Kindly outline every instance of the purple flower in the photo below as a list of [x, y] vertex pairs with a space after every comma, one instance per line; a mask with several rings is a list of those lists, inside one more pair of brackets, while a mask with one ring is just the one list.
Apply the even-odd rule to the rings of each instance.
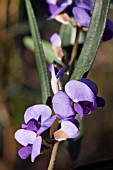
[[94, 6], [94, 0], [88, 0], [90, 1], [84, 0], [76, 0], [76, 2], [75, 2], [77, 7], [74, 7], [73, 9], [73, 13], [74, 17], [78, 24], [79, 25], [85, 27], [89, 27], [91, 16]]
[[97, 105], [96, 109], [99, 107], [104, 107], [105, 103], [105, 100], [101, 97], [99, 97], [97, 96], [98, 92], [98, 87], [95, 83], [88, 79], [84, 78], [82, 78], [81, 81], [82, 82], [86, 84], [93, 92], [96, 98], [96, 105]]
[[50, 19], [54, 19], [57, 15], [64, 11], [68, 6], [72, 4], [72, 0], [59, 0], [53, 1], [55, 0], [51, 1], [46, 0], [46, 1], [49, 5], [49, 9], [51, 14]]
[[[71, 0], [59, 0], [53, 1], [55, 0], [51, 1], [53, 0], [46, 0], [46, 1], [48, 4], [48, 10], [50, 14], [49, 20], [50, 19], [55, 19], [63, 23], [72, 25], [72, 22], [70, 18], [70, 13], [72, 13], [72, 7], [70, 6], [73, 6], [73, 1]], [[74, 4], [75, 6], [75, 3]]]
[[[76, 3], [76, 7], [74, 7], [72, 11], [75, 19], [77, 22], [79, 26], [87, 27], [88, 29], [90, 22], [92, 13], [94, 8], [94, 4], [95, 0], [76, 0], [75, 3]], [[108, 18], [107, 17], [106, 25], [102, 40], [105, 41], [109, 40], [113, 38], [113, 22]]]
[[58, 68], [56, 66], [57, 64], [54, 60], [50, 66], [49, 65], [49, 70], [51, 73], [51, 86], [54, 94], [55, 94], [60, 90], [62, 90], [61, 82], [61, 78], [62, 78], [66, 70], [66, 66], [62, 67], [59, 71]]
[[66, 119], [68, 114], [68, 117], [73, 116], [75, 116], [77, 112], [78, 113], [81, 119], [83, 116], [83, 114], [90, 114], [91, 112], [92, 111], [97, 110], [98, 107], [103, 107], [104, 105], [103, 101], [105, 101], [101, 98], [97, 97], [97, 92], [98, 92], [96, 88], [94, 87], [97, 87], [93, 82], [88, 80], [89, 79], [82, 79], [82, 83], [81, 81], [73, 80], [69, 81], [65, 86], [65, 92], [61, 91], [58, 92], [54, 95], [53, 100], [53, 107], [55, 112], [60, 119]]
[[50, 41], [51, 43], [54, 51], [57, 58], [61, 61], [64, 55], [63, 50], [61, 46], [61, 42], [62, 44], [61, 39], [61, 38], [59, 34], [57, 33], [55, 33], [51, 36]]
[[22, 129], [17, 130], [15, 134], [15, 138], [20, 144], [24, 146], [24, 147], [21, 148], [18, 153], [21, 158], [24, 159], [26, 159], [31, 153], [31, 160], [33, 163], [35, 159], [40, 153], [41, 149], [42, 137], [40, 135], [52, 125], [56, 118], [56, 116], [53, 116], [51, 117], [52, 112], [49, 106], [44, 105], [42, 104], [38, 104], [40, 105], [35, 105], [31, 107], [29, 107], [26, 111], [24, 115], [25, 124], [22, 124]]

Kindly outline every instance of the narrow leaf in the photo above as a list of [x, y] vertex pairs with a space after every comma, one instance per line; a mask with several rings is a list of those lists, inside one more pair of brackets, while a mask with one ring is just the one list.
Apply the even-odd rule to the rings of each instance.
[[31, 32], [34, 43], [35, 50], [36, 60], [39, 76], [41, 85], [42, 99], [43, 103], [46, 103], [48, 98], [50, 95], [50, 89], [48, 76], [47, 72], [47, 68], [45, 58], [45, 56], [41, 40], [39, 31], [38, 27], [34, 13], [33, 9], [32, 8], [30, 0], [25, 0], [25, 2], [27, 10], [28, 18]]
[[75, 66], [73, 73], [71, 77], [71, 79], [76, 79], [78, 80], [82, 78], [89, 70], [90, 69], [93, 62], [96, 56], [97, 51], [102, 38], [105, 27], [107, 15], [109, 7], [110, 1], [111, 0], [96, 0], [95, 3], [94, 11], [93, 12], [90, 25], [85, 42], [78, 60]]

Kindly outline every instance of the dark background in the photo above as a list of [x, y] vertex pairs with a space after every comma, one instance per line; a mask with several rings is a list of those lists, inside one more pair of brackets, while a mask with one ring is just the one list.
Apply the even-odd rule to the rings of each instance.
[[[37, 103], [41, 103], [40, 95], [40, 84], [37, 71], [34, 53], [27, 49], [26, 48], [23, 43], [23, 37], [30, 34], [26, 12], [25, 5], [23, 0], [1, 0], [0, 3], [0, 170], [35, 170], [39, 169], [42, 170], [46, 170], [50, 159], [51, 150], [47, 150], [44, 154], [40, 156], [36, 159], [35, 163], [31, 163], [29, 158], [26, 160], [22, 160], [18, 157], [17, 152], [21, 146], [15, 141], [14, 136], [16, 129], [20, 128], [20, 126], [23, 121], [23, 116], [26, 108]], [[95, 60], [88, 77], [97, 83], [99, 87], [99, 95], [104, 97], [106, 101], [105, 107], [95, 112], [90, 115], [85, 115], [83, 120], [84, 132], [83, 138], [82, 140], [80, 154], [77, 159], [73, 161], [70, 156], [67, 147], [67, 142], [62, 142], [60, 145], [55, 166], [55, 170], [69, 170], [73, 166], [77, 166], [81, 165], [85, 163], [89, 163], [93, 161], [113, 158], [113, 40], [101, 43]], [[55, 21], [48, 21], [46, 11], [46, 4], [44, 0], [31, 0], [39, 26], [40, 32], [42, 38], [48, 40], [53, 33], [59, 31], [60, 24]], [[113, 22], [113, 9], [109, 9], [109, 15]]]

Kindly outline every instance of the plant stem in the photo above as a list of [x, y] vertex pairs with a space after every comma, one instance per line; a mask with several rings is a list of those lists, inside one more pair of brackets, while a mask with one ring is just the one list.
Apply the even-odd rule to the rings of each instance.
[[71, 58], [69, 64], [69, 78], [70, 78], [73, 71], [74, 66], [76, 57], [77, 55], [78, 43], [79, 33], [79, 29], [77, 26], [77, 31], [74, 45], [72, 51]]
[[59, 144], [59, 142], [56, 142], [53, 147], [53, 148], [50, 161], [48, 168], [48, 170], [53, 170], [55, 162], [56, 157]]

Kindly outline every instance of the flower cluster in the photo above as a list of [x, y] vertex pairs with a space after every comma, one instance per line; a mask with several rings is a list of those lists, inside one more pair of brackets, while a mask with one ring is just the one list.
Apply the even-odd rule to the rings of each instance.
[[38, 104], [40, 105], [35, 105], [31, 107], [29, 107], [26, 111], [24, 115], [25, 124], [22, 124], [22, 128], [16, 131], [15, 135], [15, 139], [22, 145], [25, 146], [21, 148], [18, 153], [19, 155], [22, 159], [26, 159], [31, 153], [31, 161], [34, 162], [35, 158], [40, 154], [41, 148], [42, 139], [41, 134], [46, 130], [51, 127], [56, 118], [56, 116], [55, 115], [51, 117], [52, 112], [50, 107], [42, 104]]
[[[71, 18], [72, 17], [74, 17], [75, 21], [76, 21], [78, 26], [88, 28], [90, 24], [92, 14], [94, 7], [95, 0], [78, 0], [74, 1], [70, 0], [46, 0], [47, 4], [48, 2], [48, 7], [50, 16], [49, 19], [55, 19], [62, 23], [67, 24], [73, 25]], [[102, 40], [105, 41], [109, 40], [113, 38], [113, 22], [108, 18], [107, 18], [105, 30]], [[87, 30], [86, 28], [85, 30]]]
[[[91, 114], [91, 112], [96, 110], [100, 107], [104, 107], [105, 103], [103, 98], [97, 96], [98, 92], [98, 88], [96, 84], [95, 83], [88, 79], [82, 78], [81, 81], [73, 80], [69, 81], [65, 86], [65, 92], [63, 92], [61, 88], [60, 90], [58, 83], [56, 86], [58, 85], [58, 89], [55, 93], [52, 100], [52, 104], [55, 115], [51, 116], [52, 112], [51, 108], [49, 106], [41, 104], [37, 105], [35, 105], [27, 109], [24, 115], [25, 124], [22, 124], [22, 128], [16, 131], [15, 136], [16, 140], [22, 145], [24, 146], [18, 151], [19, 155], [22, 159], [26, 159], [31, 153], [31, 161], [34, 162], [35, 158], [40, 154], [41, 150], [42, 137], [42, 133], [52, 126], [56, 118], [59, 119], [59, 124], [57, 130], [52, 134], [53, 136], [53, 140], [61, 141], [70, 138], [75, 138], [80, 134], [79, 127], [79, 123], [77, 119], [76, 118], [77, 113], [81, 119], [82, 118], [84, 114]], [[60, 69], [62, 70], [57, 70], [57, 72], [55, 72], [55, 62], [53, 62], [49, 68], [53, 77], [57, 79], [61, 76], [62, 77], [65, 71], [65, 68]]]

